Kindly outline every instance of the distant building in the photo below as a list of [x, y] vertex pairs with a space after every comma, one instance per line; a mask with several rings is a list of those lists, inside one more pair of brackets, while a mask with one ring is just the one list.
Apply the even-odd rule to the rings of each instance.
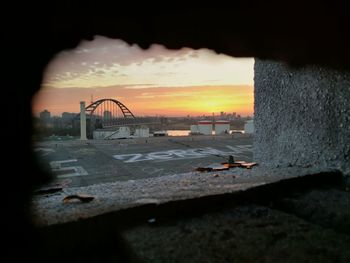
[[51, 113], [47, 110], [45, 108], [45, 110], [39, 113], [40, 122], [42, 127], [50, 127], [52, 126]]
[[246, 121], [246, 122], [244, 126], [244, 130], [245, 134], [253, 134], [254, 132], [254, 120], [250, 120]]
[[115, 139], [130, 138], [130, 128], [128, 127], [119, 127], [115, 130], [94, 130], [93, 133], [93, 139]]
[[62, 119], [60, 117], [56, 116], [55, 116], [53, 117], [52, 118], [52, 124], [54, 129], [61, 129], [63, 126]]
[[199, 133], [206, 135], [210, 135], [212, 134], [212, 130], [213, 124], [211, 121], [199, 121], [198, 123], [198, 127]]
[[200, 134], [198, 127], [198, 125], [191, 125], [190, 128], [190, 133], [191, 135], [195, 135]]
[[225, 134], [229, 134], [230, 132], [230, 122], [225, 120], [217, 120], [219, 121], [215, 121], [215, 135]]
[[149, 134], [149, 128], [147, 127], [142, 127], [135, 129], [135, 136], [138, 137], [150, 137]]
[[192, 135], [196, 134], [211, 135], [212, 133], [212, 129], [213, 125], [212, 121], [204, 120], [206, 121], [198, 121], [198, 124], [196, 125], [191, 125], [191, 133]]
[[69, 121], [73, 119], [74, 119], [77, 114], [78, 113], [74, 113], [64, 112], [62, 114], [62, 121]]
[[39, 115], [41, 120], [46, 121], [50, 120], [51, 116], [51, 113], [47, 110], [45, 109], [44, 111], [40, 112], [40, 113]]

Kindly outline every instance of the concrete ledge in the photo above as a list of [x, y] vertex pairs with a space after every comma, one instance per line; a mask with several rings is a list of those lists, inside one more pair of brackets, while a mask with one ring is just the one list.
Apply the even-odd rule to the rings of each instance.
[[[95, 185], [86, 187], [66, 188], [61, 192], [54, 194], [37, 196], [33, 199], [32, 206], [36, 225], [43, 226], [72, 222], [83, 219], [91, 218], [99, 215], [147, 205], [159, 205], [174, 201], [186, 200], [218, 195], [235, 193], [278, 182], [288, 179], [302, 177], [308, 175], [322, 173], [340, 173], [334, 170], [328, 170], [316, 168], [296, 168], [296, 167], [272, 169], [258, 166], [250, 170], [245, 170], [238, 168], [220, 172], [201, 173], [197, 172], [172, 175], [146, 179]], [[63, 202], [64, 197], [74, 194], [82, 194], [96, 197], [93, 201], [86, 203], [77, 202], [67, 203]]]

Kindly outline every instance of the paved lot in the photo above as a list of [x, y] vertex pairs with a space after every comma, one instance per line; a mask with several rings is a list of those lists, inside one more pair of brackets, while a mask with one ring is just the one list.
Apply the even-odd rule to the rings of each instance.
[[228, 160], [228, 155], [233, 155], [236, 160], [252, 161], [252, 137], [242, 137], [236, 138], [232, 136], [194, 136], [192, 137], [166, 137], [118, 140], [91, 140], [84, 142], [78, 140], [64, 141], [55, 141], [41, 142], [37, 144], [35, 149], [40, 159], [49, 164], [54, 175], [55, 179], [53, 183], [66, 187], [85, 186], [101, 183], [119, 181], [134, 180], [174, 174], [194, 171], [198, 166], [207, 166], [214, 163], [220, 163]]

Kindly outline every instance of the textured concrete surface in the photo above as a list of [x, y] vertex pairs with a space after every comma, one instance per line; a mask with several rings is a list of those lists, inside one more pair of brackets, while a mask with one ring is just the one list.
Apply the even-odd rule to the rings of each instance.
[[125, 238], [143, 262], [350, 262], [350, 237], [336, 232], [331, 229], [325, 229], [297, 217], [277, 210], [273, 210], [266, 207], [254, 205], [245, 205], [210, 214], [187, 218], [180, 217], [175, 220], [162, 222], [162, 220], [144, 224], [125, 232]]
[[254, 68], [255, 72], [255, 127], [254, 158], [263, 165], [282, 166], [301, 166], [316, 165], [320, 167], [331, 167], [340, 169], [345, 175], [350, 175], [350, 73], [313, 66], [296, 69], [289, 68], [284, 63], [256, 59]]
[[[274, 169], [261, 167], [257, 166], [249, 170], [240, 168], [232, 168], [228, 171], [216, 172], [196, 172], [136, 180], [125, 181], [80, 187], [65, 188], [63, 191], [46, 195], [40, 195], [35, 197], [32, 203], [32, 209], [38, 225], [49, 225], [74, 221], [124, 209], [150, 204], [163, 204], [171, 201], [191, 199], [207, 196], [231, 193], [235, 193], [287, 179], [301, 177], [312, 174], [318, 174], [322, 170], [317, 168], [278, 168]], [[88, 203], [83, 203], [79, 201], [74, 201], [64, 204], [63, 199], [68, 196], [76, 194], [92, 196], [96, 199]]]
[[322, 226], [326, 228], [331, 228], [341, 233], [344, 233], [350, 236], [350, 193], [348, 188], [344, 189], [331, 189], [327, 190], [321, 189], [313, 190], [303, 195], [286, 198], [280, 201], [276, 206], [286, 212], [295, 214], [295, 215], [308, 221]]

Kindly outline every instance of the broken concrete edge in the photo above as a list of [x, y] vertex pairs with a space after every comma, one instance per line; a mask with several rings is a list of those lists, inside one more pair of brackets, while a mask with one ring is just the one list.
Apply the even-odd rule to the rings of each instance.
[[[116, 214], [116, 221], [121, 220], [123, 224], [128, 224], [134, 221], [133, 215], [135, 212], [138, 216], [138, 220], [144, 221], [150, 219], [146, 217], [154, 217], [160, 211], [166, 211], [169, 215], [173, 214], [166, 208], [174, 206], [175, 212], [174, 216], [185, 207], [191, 210], [211, 210], [210, 206], [219, 207], [229, 201], [231, 203], [238, 200], [245, 201], [252, 198], [248, 196], [255, 196], [259, 195], [258, 202], [267, 198], [274, 199], [277, 193], [281, 195], [287, 194], [291, 191], [306, 189], [320, 185], [324, 186], [338, 184], [344, 180], [342, 173], [336, 170], [300, 169], [278, 169], [270, 172], [271, 177], [265, 176], [252, 176], [245, 184], [243, 178], [231, 187], [225, 187], [225, 185], [219, 185], [219, 187], [210, 188], [210, 184], [199, 184], [200, 187], [193, 189], [172, 189], [165, 185], [157, 189], [158, 185], [154, 186], [150, 191], [159, 191], [153, 196], [148, 196], [148, 198], [134, 197], [132, 192], [121, 200], [118, 197], [118, 190], [125, 186], [128, 182], [121, 182], [97, 185], [66, 190], [66, 192], [74, 193], [79, 191], [95, 197], [94, 201], [87, 203], [78, 203], [64, 204], [61, 198], [68, 194], [39, 197], [33, 203], [33, 214], [34, 224], [39, 227], [76, 222], [110, 214]], [[260, 169], [254, 169], [250, 170], [244, 170], [243, 174], [248, 173], [255, 173], [256, 175], [267, 172]], [[224, 178], [222, 171], [219, 178], [211, 176], [212, 181]], [[272, 176], [278, 172], [281, 174], [288, 174], [288, 176]], [[152, 181], [152, 178], [138, 181]], [[87, 191], [88, 188], [93, 189], [92, 192]], [[115, 194], [109, 197], [109, 193]], [[208, 172], [205, 176], [210, 176]], [[141, 184], [142, 189], [142, 182], [136, 182]], [[155, 179], [163, 179], [161, 177]], [[100, 193], [99, 197], [96, 193]]]
[[[99, 233], [100, 237], [111, 235], [111, 231], [114, 233], [122, 233], [136, 226], [149, 224], [153, 226], [172, 223], [182, 218], [199, 216], [213, 212], [225, 211], [225, 209], [234, 207], [251, 202], [262, 205], [268, 204], [273, 200], [291, 195], [297, 191], [301, 191], [305, 192], [316, 187], [331, 187], [338, 184], [343, 178], [342, 174], [338, 172], [327, 172], [286, 179], [273, 183], [255, 187], [245, 191], [241, 191], [231, 194], [214, 195], [191, 199], [170, 201], [159, 205], [153, 204], [146, 204], [135, 207], [119, 210], [91, 217], [37, 228], [43, 240], [47, 239], [54, 243], [54, 248], [65, 247], [70, 244], [73, 248], [76, 241], [89, 237], [89, 233]], [[60, 244], [57, 240], [67, 240], [64, 244]], [[70, 237], [67, 241], [68, 233]]]

